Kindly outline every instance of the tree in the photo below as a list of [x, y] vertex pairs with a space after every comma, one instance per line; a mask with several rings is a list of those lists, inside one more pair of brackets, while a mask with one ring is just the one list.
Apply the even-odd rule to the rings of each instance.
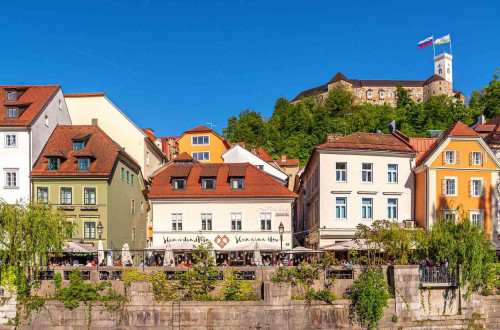
[[411, 106], [414, 102], [411, 98], [408, 91], [400, 84], [397, 84], [397, 108], [404, 108], [408, 106]]
[[486, 117], [490, 119], [500, 114], [500, 79], [499, 81], [500, 67], [495, 72], [492, 79], [489, 84], [484, 90], [484, 94], [482, 96], [481, 101], [484, 106], [484, 113]]

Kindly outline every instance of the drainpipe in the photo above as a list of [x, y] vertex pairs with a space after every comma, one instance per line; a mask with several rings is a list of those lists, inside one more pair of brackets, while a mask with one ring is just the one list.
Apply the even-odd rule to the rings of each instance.
[[28, 126], [29, 142], [29, 171], [28, 175], [29, 183], [29, 196], [32, 201], [34, 197], [32, 194], [33, 194], [33, 184], [31, 179], [32, 161], [32, 132], [31, 127]]

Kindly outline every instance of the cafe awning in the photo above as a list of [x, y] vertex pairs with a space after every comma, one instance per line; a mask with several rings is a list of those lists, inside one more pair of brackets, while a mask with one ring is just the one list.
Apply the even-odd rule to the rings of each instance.
[[275, 245], [263, 242], [245, 242], [247, 243], [242, 243], [225, 249], [217, 252], [230, 251], [254, 251], [255, 249], [255, 245], [258, 244], [258, 249], [261, 251], [280, 251], [280, 247]]
[[322, 247], [323, 250], [328, 251], [336, 251], [357, 250], [367, 250], [370, 248], [363, 239], [361, 239], [357, 241], [356, 240], [352, 240], [333, 244]]
[[91, 254], [97, 253], [98, 249], [92, 246], [78, 243], [69, 241], [68, 243], [67, 241], [63, 247], [63, 253], [67, 253], [69, 254], [76, 253], [80, 254], [84, 253]]
[[292, 249], [284, 250], [283, 252], [288, 254], [292, 254], [309, 253], [321, 253], [325, 252], [321, 250], [310, 249], [302, 246], [298, 246]]
[[[170, 244], [172, 251], [178, 251], [183, 250], [181, 251], [190, 250], [196, 250], [197, 248], [197, 244], [190, 242], [167, 242]], [[162, 244], [162, 245], [155, 246], [144, 249], [146, 250], [162, 252], [165, 252], [166, 248], [166, 244]]]

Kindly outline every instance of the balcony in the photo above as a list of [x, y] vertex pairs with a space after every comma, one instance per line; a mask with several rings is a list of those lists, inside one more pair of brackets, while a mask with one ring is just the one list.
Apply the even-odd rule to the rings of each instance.
[[459, 270], [446, 267], [419, 267], [419, 279], [421, 287], [456, 287], [460, 285]]

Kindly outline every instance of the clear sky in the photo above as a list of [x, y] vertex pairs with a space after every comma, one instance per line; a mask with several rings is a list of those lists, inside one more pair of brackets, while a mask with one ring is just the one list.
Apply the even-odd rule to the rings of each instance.
[[[271, 116], [275, 100], [281, 96], [291, 99], [302, 90], [324, 84], [339, 70], [352, 79], [425, 79], [433, 74], [432, 46], [418, 51], [417, 42], [431, 35], [437, 37], [451, 33], [454, 59], [454, 88], [467, 94], [487, 84], [496, 68], [500, 66], [500, 1], [314, 1], [174, 1], [69, 1], [12, 1], [0, 11], [2, 54], [0, 64], [1, 84], [61, 84], [65, 93], [104, 91], [111, 100], [140, 126], [153, 128], [158, 136], [177, 135], [190, 128], [209, 122], [216, 124], [218, 132], [226, 125], [228, 117], [246, 109], [258, 110], [265, 116]], [[437, 47], [438, 52], [449, 48], [445, 45]]]

